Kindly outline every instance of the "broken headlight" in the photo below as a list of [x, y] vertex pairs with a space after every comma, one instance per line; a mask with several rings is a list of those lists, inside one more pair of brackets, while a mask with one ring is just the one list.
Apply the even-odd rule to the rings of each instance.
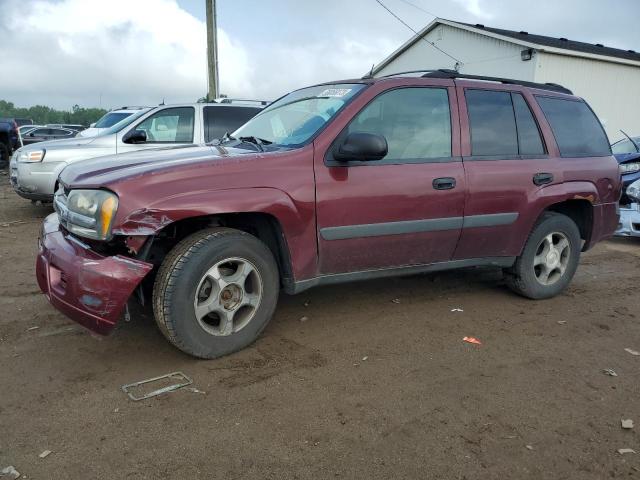
[[631, 198], [637, 202], [640, 202], [640, 180], [636, 180], [636, 181], [632, 183], [627, 187], [626, 191], [626, 195]]
[[67, 196], [60, 192], [55, 196], [54, 205], [62, 224], [71, 232], [83, 237], [99, 240], [108, 240], [111, 236], [111, 226], [118, 207], [118, 199], [116, 195], [104, 190], [71, 190]]

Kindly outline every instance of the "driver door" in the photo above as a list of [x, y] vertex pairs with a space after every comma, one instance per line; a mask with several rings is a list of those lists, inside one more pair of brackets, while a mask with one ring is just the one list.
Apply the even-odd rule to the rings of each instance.
[[[320, 274], [332, 274], [436, 263], [451, 260], [461, 231], [465, 196], [465, 178], [459, 150], [459, 127], [454, 88], [445, 86], [404, 86], [383, 91], [373, 98], [355, 115], [329, 148], [316, 159], [317, 214]], [[388, 143], [388, 153], [381, 161], [335, 161], [332, 156], [333, 147], [353, 131], [383, 135]]]

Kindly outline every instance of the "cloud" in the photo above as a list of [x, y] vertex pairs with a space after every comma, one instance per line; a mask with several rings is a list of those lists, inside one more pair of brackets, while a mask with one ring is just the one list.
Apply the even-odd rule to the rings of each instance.
[[455, 0], [455, 2], [463, 6], [469, 13], [478, 18], [483, 19], [491, 19], [495, 16], [489, 12], [481, 7], [481, 0]]
[[[38, 103], [66, 108], [76, 103], [89, 106], [101, 104], [107, 108], [123, 105], [150, 105], [160, 103], [193, 102], [206, 93], [206, 24], [180, 8], [175, 0], [62, 0], [58, 2], [31, 0], [28, 5], [18, 0], [4, 0], [4, 19], [0, 19], [0, 35], [12, 41], [0, 43], [0, 57], [12, 73], [0, 77], [0, 96], [22, 105]], [[231, 97], [273, 99], [292, 89], [341, 77], [359, 76], [382, 56], [395, 48], [395, 42], [382, 38], [363, 41], [348, 35], [327, 42], [316, 38], [298, 43], [275, 41], [251, 49], [219, 28], [219, 65], [221, 91]]]
[[[97, 104], [102, 95], [104, 107], [122, 104], [157, 104], [165, 98], [169, 101], [194, 101], [206, 92], [206, 29], [204, 23], [182, 10], [173, 0], [111, 0], [107, 2], [96, 0], [64, 0], [58, 3], [34, 1], [27, 8], [20, 2], [10, 0], [0, 30], [4, 38], [11, 38], [11, 42], [3, 42], [0, 52], [4, 67], [10, 66], [11, 75], [1, 75], [0, 92], [14, 92], [15, 96], [47, 104]], [[219, 31], [219, 49], [226, 54], [221, 58], [222, 81], [231, 86], [234, 94], [248, 91], [251, 68], [245, 49], [224, 32]]]
[[[204, 9], [204, 0], [0, 0], [2, 7], [0, 19], [0, 97], [25, 106], [38, 103], [66, 109], [77, 103], [86, 106], [113, 107], [129, 104], [153, 105], [162, 102], [192, 102], [206, 93], [206, 28], [202, 18], [197, 18], [181, 7], [190, 4], [194, 13]], [[225, 0], [219, 2], [219, 52], [221, 91], [231, 96], [247, 98], [274, 99], [290, 90], [323, 81], [361, 76], [410, 37], [412, 33], [373, 0], [334, 0], [312, 1], [290, 0]], [[422, 6], [444, 18], [616, 46], [633, 49], [640, 41], [640, 31], [635, 24], [640, 16], [639, 0], [618, 0], [617, 8], [612, 10], [603, 0], [539, 0], [537, 8], [521, 13], [527, 0], [456, 0], [443, 1], [411, 0], [415, 5]], [[417, 30], [433, 20], [431, 16], [401, 0], [384, 0], [385, 4]]]

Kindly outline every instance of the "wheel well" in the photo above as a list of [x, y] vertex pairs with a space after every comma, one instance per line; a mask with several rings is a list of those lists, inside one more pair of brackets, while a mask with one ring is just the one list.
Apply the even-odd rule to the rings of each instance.
[[161, 260], [175, 244], [184, 238], [197, 231], [214, 226], [221, 226], [238, 229], [253, 235], [265, 243], [272, 253], [278, 265], [281, 282], [285, 287], [293, 282], [293, 276], [289, 251], [283, 231], [279, 221], [272, 214], [249, 212], [247, 213], [234, 213], [195, 217], [179, 220], [167, 226], [156, 234], [154, 242], [156, 260]]
[[576, 224], [579, 230], [581, 238], [588, 243], [591, 237], [593, 222], [593, 208], [591, 203], [586, 200], [568, 200], [547, 207], [546, 211], [551, 211], [560, 213], [565, 215], [572, 219]]

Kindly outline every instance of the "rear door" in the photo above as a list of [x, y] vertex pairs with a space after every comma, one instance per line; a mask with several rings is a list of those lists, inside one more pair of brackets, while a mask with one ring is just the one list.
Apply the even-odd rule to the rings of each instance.
[[462, 132], [462, 152], [468, 190], [462, 232], [454, 256], [458, 260], [462, 259], [517, 255], [522, 244], [522, 232], [528, 232], [532, 221], [530, 203], [540, 188], [564, 181], [557, 157], [550, 154], [549, 144], [555, 147], [549, 138], [545, 139], [533, 113], [540, 110], [528, 90], [518, 87], [496, 86], [490, 89], [479, 87], [477, 82], [459, 82], [458, 90]]
[[[381, 82], [369, 88], [357, 101], [366, 102], [328, 146], [318, 145], [315, 158], [317, 201], [317, 216], [320, 274], [329, 274], [433, 263], [449, 260], [454, 252], [462, 221], [465, 187], [464, 173], [459, 152], [459, 125], [453, 84], [440, 81], [440, 85], [404, 85], [388, 89], [388, 83]], [[365, 132], [385, 136], [389, 147], [387, 157], [377, 161], [336, 161], [332, 156], [333, 148], [350, 133]]]
[[205, 106], [203, 110], [204, 120], [204, 138], [207, 143], [223, 137], [225, 133], [232, 133], [254, 116], [262, 110], [258, 108], [240, 106], [218, 105], [213, 106]]

